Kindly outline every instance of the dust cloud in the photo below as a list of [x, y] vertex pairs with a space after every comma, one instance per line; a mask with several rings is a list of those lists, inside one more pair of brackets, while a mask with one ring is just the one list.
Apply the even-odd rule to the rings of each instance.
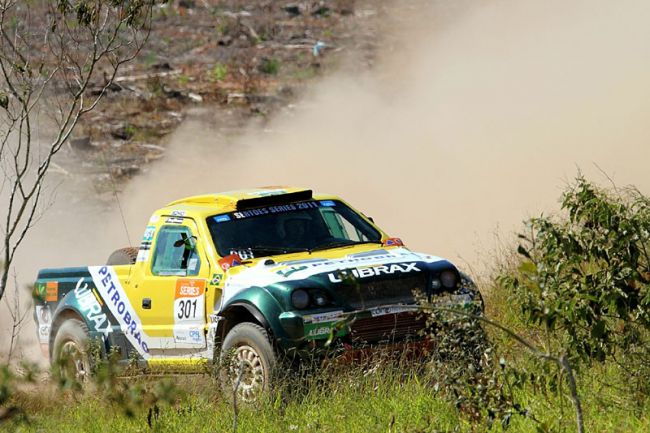
[[[128, 185], [120, 197], [132, 244], [137, 245], [151, 211], [181, 196], [266, 185], [295, 184], [339, 195], [370, 216], [391, 235], [402, 237], [409, 247], [454, 259], [466, 268], [488, 261], [496, 231], [507, 235], [518, 229], [527, 216], [556, 210], [558, 195], [580, 168], [589, 177], [605, 183], [604, 171], [619, 185], [633, 184], [649, 194], [650, 178], [647, 167], [650, 156], [650, 3], [644, 0], [535, 1], [529, 0], [473, 1], [393, 2], [382, 13], [382, 29], [377, 62], [368, 73], [346, 68], [319, 83], [291, 109], [281, 113], [263, 127], [255, 127], [236, 139], [225, 138], [216, 125], [228, 123], [227, 111], [212, 108], [196, 111], [171, 138], [167, 157]], [[80, 196], [73, 201], [57, 202], [34, 230], [18, 268], [23, 279], [36, 275], [37, 268], [102, 263], [112, 250], [129, 244], [117, 209], [99, 211]], [[357, 60], [351, 51], [350, 65]]]
[[634, 184], [648, 193], [650, 186], [647, 164], [650, 159], [650, 26], [650, 3], [643, 1], [501, 1], [489, 2], [399, 2], [388, 8], [378, 64], [370, 72], [353, 76], [344, 71], [325, 80], [291, 112], [280, 115], [262, 130], [254, 130], [233, 142], [223, 141], [210, 125], [225, 115], [219, 111], [186, 122], [171, 140], [171, 155], [147, 176], [134, 181], [124, 196], [133, 222], [142, 225], [151, 209], [180, 196], [260, 185], [295, 184], [341, 195], [368, 214], [391, 234], [402, 237], [410, 247], [471, 263], [492, 246], [494, 230], [510, 234], [526, 216], [556, 209], [562, 187], [576, 175], [578, 167], [597, 181], [606, 181], [602, 169], [620, 185]]

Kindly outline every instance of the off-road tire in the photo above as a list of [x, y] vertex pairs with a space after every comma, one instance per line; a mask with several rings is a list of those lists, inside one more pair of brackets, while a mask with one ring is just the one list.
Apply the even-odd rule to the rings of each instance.
[[89, 334], [88, 329], [85, 323], [77, 319], [67, 319], [58, 328], [54, 339], [51, 362], [52, 366], [61, 377], [61, 379], [75, 381], [79, 383], [84, 383], [89, 379], [92, 369], [91, 359], [87, 351], [89, 338]]
[[110, 255], [107, 261], [107, 266], [131, 265], [136, 263], [136, 261], [138, 254], [138, 248], [130, 247], [125, 247], [127, 248], [122, 248], [115, 251]]
[[[222, 389], [226, 398], [248, 403], [258, 401], [261, 395], [269, 390], [277, 363], [277, 357], [270, 341], [267, 331], [262, 327], [254, 323], [244, 322], [233, 327], [226, 336], [221, 346], [219, 374]], [[239, 370], [243, 366], [244, 371]]]

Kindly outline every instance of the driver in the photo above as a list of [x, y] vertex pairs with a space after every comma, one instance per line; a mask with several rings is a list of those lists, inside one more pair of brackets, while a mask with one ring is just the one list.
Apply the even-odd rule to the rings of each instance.
[[290, 215], [280, 220], [279, 234], [283, 240], [284, 245], [294, 247], [304, 247], [307, 243], [307, 234], [309, 233], [311, 218], [306, 215]]

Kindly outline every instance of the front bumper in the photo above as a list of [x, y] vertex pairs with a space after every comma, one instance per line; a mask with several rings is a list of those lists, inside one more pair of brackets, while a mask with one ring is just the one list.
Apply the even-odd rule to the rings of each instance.
[[[403, 343], [424, 341], [435, 327], [431, 322], [429, 314], [417, 305], [392, 304], [348, 312], [337, 310], [301, 313], [294, 311], [281, 313], [280, 322], [287, 337], [280, 342], [285, 349], [293, 349], [304, 350], [325, 349], [337, 342], [339, 347], [350, 349], [357, 348], [369, 348]], [[472, 298], [461, 295], [449, 295], [448, 297], [437, 301], [434, 305], [460, 307], [479, 313], [482, 307]]]

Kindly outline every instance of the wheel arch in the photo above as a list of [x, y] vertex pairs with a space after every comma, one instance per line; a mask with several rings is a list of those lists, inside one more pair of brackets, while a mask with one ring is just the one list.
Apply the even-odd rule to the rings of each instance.
[[247, 322], [251, 322], [263, 327], [272, 336], [273, 331], [268, 321], [261, 311], [254, 305], [248, 301], [240, 300], [230, 304], [218, 315], [224, 319], [220, 321], [217, 329], [215, 345], [219, 346], [227, 334], [233, 327], [240, 323]]
[[49, 340], [49, 354], [50, 360], [52, 360], [54, 344], [54, 341], [59, 328], [62, 324], [68, 320], [73, 319], [78, 320], [86, 324], [86, 322], [83, 316], [77, 309], [70, 305], [67, 305], [55, 312], [50, 331]]

